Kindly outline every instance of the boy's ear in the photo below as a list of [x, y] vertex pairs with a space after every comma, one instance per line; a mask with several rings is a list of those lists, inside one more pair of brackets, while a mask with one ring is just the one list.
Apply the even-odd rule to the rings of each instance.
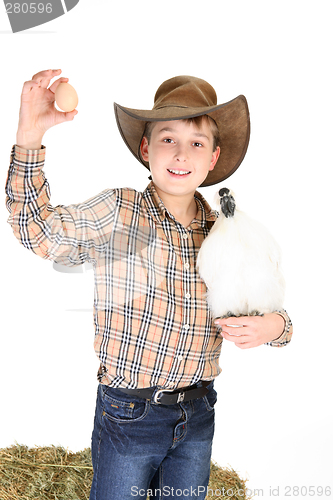
[[220, 153], [220, 147], [217, 147], [215, 151], [213, 151], [213, 152], [212, 158], [210, 166], [209, 171], [213, 170], [218, 160]]
[[141, 142], [140, 149], [141, 155], [144, 161], [149, 161], [148, 148], [148, 141], [146, 137], [143, 137], [142, 141]]

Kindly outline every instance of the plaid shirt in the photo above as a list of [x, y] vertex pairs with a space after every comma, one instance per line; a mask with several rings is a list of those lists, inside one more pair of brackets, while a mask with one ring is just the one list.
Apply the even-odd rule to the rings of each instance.
[[[42, 257], [67, 266], [75, 266], [87, 261], [93, 264], [95, 277], [94, 313], [95, 331], [95, 350], [100, 362], [98, 377], [100, 382], [114, 387], [137, 388], [156, 386], [167, 388], [185, 387], [201, 380], [212, 380], [220, 373], [219, 358], [223, 339], [213, 322], [205, 297], [206, 287], [196, 271], [196, 258], [200, 247], [218, 216], [199, 193], [194, 193], [198, 209], [196, 217], [187, 228], [183, 227], [164, 206], [151, 182], [143, 193], [128, 188], [107, 190], [81, 204], [53, 207], [49, 204], [50, 190], [42, 169], [45, 161], [45, 148], [38, 150], [26, 150], [14, 145], [6, 188], [8, 209], [11, 215], [8, 220], [16, 236], [24, 246]], [[289, 317], [285, 311], [279, 311], [286, 321], [285, 331], [278, 340], [268, 343], [279, 347], [287, 344], [291, 340], [292, 328]]]

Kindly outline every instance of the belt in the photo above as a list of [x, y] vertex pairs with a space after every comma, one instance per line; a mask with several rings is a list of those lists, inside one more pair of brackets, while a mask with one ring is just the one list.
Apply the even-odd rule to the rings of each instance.
[[166, 405], [171, 405], [203, 397], [208, 391], [207, 386], [213, 381], [203, 381], [197, 384], [176, 390], [162, 389], [158, 389], [155, 387], [140, 389], [127, 389], [119, 388], [117, 389], [127, 394], [146, 399], [151, 399], [154, 403]]

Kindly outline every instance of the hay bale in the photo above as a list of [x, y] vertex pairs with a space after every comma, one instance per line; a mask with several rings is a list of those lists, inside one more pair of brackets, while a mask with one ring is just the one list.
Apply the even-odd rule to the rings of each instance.
[[88, 500], [93, 473], [91, 462], [90, 448], [77, 453], [72, 453], [61, 447], [41, 447], [29, 448], [25, 446], [17, 445], [0, 450], [0, 500], [30, 500], [34, 499], [45, 500]]
[[241, 479], [236, 471], [231, 468], [221, 468], [219, 465], [212, 461], [210, 475], [208, 495], [207, 494], [206, 500], [216, 499], [239, 500], [250, 500], [251, 496], [249, 496], [246, 486], [246, 480]]
[[[18, 444], [0, 450], [0, 500], [89, 500], [89, 496], [93, 473], [90, 447], [77, 453], [73, 453], [61, 447], [38, 447], [30, 448]], [[207, 499], [224, 498], [231, 500], [249, 500], [245, 493], [246, 489], [245, 483], [233, 469], [224, 469], [212, 462], [209, 488], [213, 491], [208, 494]]]

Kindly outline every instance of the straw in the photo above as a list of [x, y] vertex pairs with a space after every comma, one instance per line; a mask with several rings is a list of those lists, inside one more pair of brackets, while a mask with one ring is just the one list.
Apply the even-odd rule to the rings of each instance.
[[[0, 449], [0, 500], [89, 500], [89, 496], [93, 473], [91, 461], [91, 449], [87, 448], [77, 453], [73, 453], [61, 447], [52, 446], [48, 447], [29, 447], [17, 444], [7, 448]], [[245, 483], [232, 468], [222, 468], [212, 461], [211, 466], [211, 474], [207, 499], [248, 500]]]

